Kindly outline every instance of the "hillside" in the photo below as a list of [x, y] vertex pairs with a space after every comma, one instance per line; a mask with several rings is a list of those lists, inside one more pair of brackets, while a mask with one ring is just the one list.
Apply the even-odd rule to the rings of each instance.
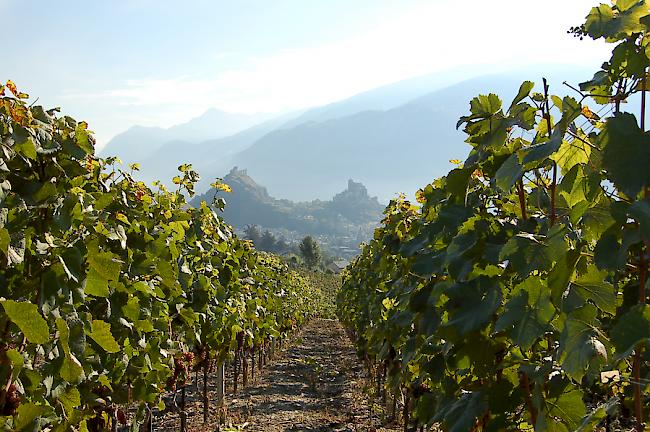
[[[317, 235], [321, 242], [334, 246], [356, 249], [360, 242], [369, 238], [377, 222], [381, 217], [384, 207], [375, 197], [370, 197], [364, 185], [348, 179], [347, 188], [328, 201], [295, 202], [285, 199], [281, 200], [273, 198], [264, 187], [259, 184], [248, 175], [247, 170], [234, 167], [223, 180], [232, 188], [232, 193], [224, 196], [227, 203], [223, 216], [228, 223], [241, 230], [248, 225], [257, 225], [265, 229], [270, 229], [283, 235], [288, 240], [296, 240], [307, 234]], [[204, 194], [196, 197], [190, 204], [198, 206], [202, 199], [210, 204], [216, 192], [212, 189]]]

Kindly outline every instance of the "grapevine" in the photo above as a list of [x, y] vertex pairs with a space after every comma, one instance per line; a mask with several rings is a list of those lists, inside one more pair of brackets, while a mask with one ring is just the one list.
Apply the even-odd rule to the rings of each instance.
[[[317, 312], [321, 293], [274, 256], [256, 252], [249, 243], [240, 239], [207, 202], [191, 209], [185, 199], [192, 196], [198, 175], [190, 165], [180, 165], [173, 192], [160, 185], [150, 188], [133, 178], [134, 165], [128, 172], [119, 168], [118, 159], [96, 157], [93, 136], [86, 123], [27, 103], [28, 97], [9, 80], [0, 90], [0, 430], [104, 430], [126, 422], [126, 408], [138, 407], [130, 426], [134, 430], [145, 423], [152, 408], [164, 409], [163, 393], [178, 386], [184, 388], [190, 372], [233, 357], [236, 348], [249, 350], [284, 338]], [[215, 199], [216, 208], [224, 206], [222, 198]]]
[[384, 386], [403, 401], [406, 427], [438, 425], [444, 431], [492, 430], [579, 431], [615, 426], [643, 431], [648, 417], [650, 309], [647, 305], [650, 226], [650, 136], [645, 130], [645, 100], [647, 69], [650, 64], [650, 16], [646, 1], [618, 1], [612, 6], [603, 4], [591, 10], [584, 25], [572, 29], [574, 33], [615, 44], [610, 60], [570, 97], [551, 96], [545, 79], [540, 93], [530, 81], [523, 82], [514, 100], [506, 107], [496, 94], [479, 95], [470, 102], [470, 113], [459, 121], [472, 148], [465, 162], [417, 192], [419, 207], [401, 197], [390, 202], [380, 228], [345, 273], [337, 309], [360, 354], [372, 368], [388, 370]]

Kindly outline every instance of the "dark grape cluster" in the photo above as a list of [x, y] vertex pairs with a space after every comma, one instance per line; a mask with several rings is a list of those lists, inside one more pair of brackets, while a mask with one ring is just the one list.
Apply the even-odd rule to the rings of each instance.
[[188, 375], [189, 366], [193, 364], [194, 358], [194, 352], [186, 352], [179, 356], [174, 358], [174, 369], [172, 377], [168, 378], [167, 385], [172, 391], [176, 391], [178, 381], [181, 376], [183, 379], [183, 385]]
[[6, 395], [5, 403], [0, 409], [0, 415], [5, 416], [12, 416], [16, 415], [19, 406], [21, 401], [21, 398], [15, 385], [11, 384], [8, 389]]

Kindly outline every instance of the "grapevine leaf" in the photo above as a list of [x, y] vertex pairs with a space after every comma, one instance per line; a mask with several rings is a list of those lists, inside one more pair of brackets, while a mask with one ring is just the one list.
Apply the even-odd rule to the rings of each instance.
[[95, 271], [97, 275], [107, 280], [117, 280], [120, 272], [120, 263], [116, 256], [110, 253], [104, 252], [100, 252], [89, 247], [88, 260], [90, 268]]
[[4, 300], [0, 302], [11, 321], [15, 323], [24, 334], [28, 342], [36, 344], [45, 344], [49, 339], [49, 329], [47, 323], [38, 310], [37, 305], [25, 302], [19, 302], [11, 300]]
[[114, 338], [110, 330], [111, 327], [110, 324], [105, 322], [101, 320], [93, 320], [92, 325], [92, 330], [89, 334], [90, 338], [94, 340], [102, 349], [109, 353], [114, 353], [119, 352], [120, 346]]
[[509, 112], [512, 111], [516, 104], [520, 102], [528, 96], [534, 87], [534, 83], [530, 81], [524, 81], [520, 86], [519, 90], [517, 94], [513, 100], [508, 110]]
[[56, 318], [56, 324], [59, 335], [59, 341], [64, 353], [64, 357], [59, 372], [62, 379], [73, 384], [80, 382], [84, 375], [84, 371], [78, 359], [70, 352], [69, 340], [70, 332], [67, 323], [61, 318]]
[[[35, 404], [30, 402], [22, 404], [18, 407], [16, 421], [15, 419], [14, 430], [20, 431], [24, 430], [31, 426], [34, 421], [36, 420], [45, 412], [46, 408]], [[35, 427], [31, 429], [36, 430]]]
[[122, 312], [124, 316], [135, 322], [139, 319], [140, 309], [140, 305], [138, 297], [133, 297], [125, 304], [127, 305], [122, 306]]
[[522, 291], [519, 295], [511, 299], [506, 305], [505, 311], [500, 316], [495, 325], [495, 329], [498, 333], [507, 329], [514, 343], [526, 350], [528, 350], [532, 345], [544, 332], [545, 328], [544, 324], [539, 322], [535, 311], [531, 311], [528, 307], [528, 294]]
[[501, 110], [502, 103], [498, 96], [491, 93], [487, 95], [480, 95], [472, 99], [470, 103], [470, 109], [471, 115], [467, 116], [461, 117], [457, 124], [457, 129], [462, 124], [473, 120], [489, 118], [491, 115], [495, 114]]
[[563, 393], [556, 397], [549, 397], [544, 400], [544, 404], [545, 412], [548, 417], [540, 417], [536, 426], [535, 430], [557, 430], [553, 424], [556, 421], [552, 419], [559, 419], [568, 429], [573, 431], [579, 426], [582, 419], [586, 413], [586, 408], [583, 399], [582, 393], [578, 389], [574, 389]]
[[11, 361], [12, 367], [12, 373], [13, 379], [19, 375], [24, 365], [24, 359], [22, 355], [18, 350], [14, 349], [10, 349], [5, 352], [6, 357]]
[[486, 278], [480, 278], [481, 281], [473, 280], [468, 283], [454, 285], [446, 292], [452, 302], [448, 302], [450, 318], [446, 325], [455, 327], [461, 335], [470, 332], [479, 328], [491, 319], [494, 313], [501, 304], [501, 294], [498, 284]]
[[550, 302], [548, 290], [536, 278], [529, 278], [515, 288], [516, 293], [508, 302], [505, 307], [505, 311], [500, 315], [495, 325], [495, 330], [499, 332], [507, 330], [516, 344], [526, 350], [530, 348], [536, 340], [540, 338], [547, 329], [549, 322], [554, 314], [553, 308]]
[[613, 315], [616, 310], [616, 296], [614, 288], [610, 283], [605, 281], [608, 272], [599, 270], [594, 266], [589, 266], [586, 273], [575, 278], [571, 283], [570, 290], [585, 301], [590, 300], [600, 309]]
[[549, 157], [556, 162], [560, 168], [563, 175], [565, 175], [575, 166], [579, 164], [586, 164], [589, 160], [592, 151], [592, 147], [586, 143], [576, 139], [572, 141], [563, 141], [556, 153]]
[[618, 40], [644, 30], [640, 22], [640, 18], [647, 15], [647, 5], [645, 0], [634, 2], [628, 0], [620, 1], [622, 5], [620, 8], [617, 1], [617, 11], [607, 4], [602, 4], [597, 7], [592, 8], [587, 18], [585, 25], [585, 29], [588, 34], [595, 39], [602, 37], [610, 41]]
[[78, 148], [83, 151], [84, 155], [82, 157], [86, 155], [90, 155], [94, 153], [94, 148], [91, 135], [87, 128], [87, 123], [83, 122], [79, 122], [75, 130], [75, 143]]
[[650, 201], [642, 200], [643, 201], [638, 201], [632, 204], [629, 209], [630, 215], [638, 221], [639, 223], [642, 236], [646, 239], [650, 239]]
[[553, 135], [546, 141], [526, 148], [520, 151], [521, 153], [520, 157], [523, 165], [536, 164], [542, 162], [559, 150], [563, 142], [561, 133], [553, 133]]
[[523, 280], [535, 270], [541, 270], [548, 269], [553, 261], [549, 256], [548, 246], [542, 242], [543, 238], [525, 233], [521, 233], [509, 239], [500, 252], [499, 258], [503, 261], [508, 260], [508, 266], [513, 268], [520, 276]]
[[495, 175], [497, 186], [504, 191], [509, 192], [518, 180], [522, 177], [524, 170], [519, 161], [518, 153], [512, 153], [500, 166]]
[[433, 420], [438, 422], [442, 421], [447, 427], [450, 432], [463, 432], [471, 430], [475, 425], [477, 418], [484, 414], [487, 408], [487, 404], [482, 393], [480, 391], [464, 393], [458, 400], [452, 402], [437, 413]]
[[628, 357], [639, 343], [650, 339], [650, 306], [646, 305], [637, 305], [630, 309], [626, 314], [621, 317], [612, 329], [611, 334], [612, 340], [614, 344], [619, 358]]
[[576, 432], [589, 432], [595, 430], [597, 425], [614, 407], [618, 405], [619, 401], [619, 397], [612, 397], [605, 402], [599, 405], [594, 409], [586, 416], [584, 417], [582, 422]]
[[96, 270], [91, 268], [88, 272], [86, 278], [84, 282], [84, 292], [89, 295], [100, 297], [108, 297], [110, 293], [108, 285], [108, 280], [100, 275]]
[[10, 238], [8, 230], [4, 228], [0, 228], [0, 252], [6, 256], [8, 256], [8, 250], [10, 243]]
[[69, 387], [66, 391], [60, 394], [57, 399], [63, 405], [64, 409], [68, 415], [71, 415], [73, 411], [77, 406], [81, 405], [81, 396], [79, 390], [74, 387]]
[[579, 382], [581, 381], [590, 363], [594, 357], [602, 356], [606, 360], [607, 353], [603, 343], [598, 340], [598, 334], [595, 329], [596, 324], [597, 311], [594, 306], [588, 304], [580, 308], [572, 311], [565, 321], [563, 330], [560, 339], [560, 350], [562, 367], [569, 376]]
[[548, 281], [548, 285], [551, 290], [551, 295], [555, 306], [559, 309], [562, 297], [569, 285], [569, 283], [572, 278], [576, 265], [580, 256], [580, 250], [571, 249], [563, 256], [559, 259], [549, 274]]
[[613, 117], [608, 119], [606, 125], [601, 134], [601, 144], [604, 148], [603, 153], [603, 166], [607, 170], [612, 181], [617, 188], [631, 198], [635, 198], [643, 188], [650, 185], [650, 172], [647, 168], [650, 164], [650, 137], [639, 129], [635, 116], [628, 113], [618, 113]]

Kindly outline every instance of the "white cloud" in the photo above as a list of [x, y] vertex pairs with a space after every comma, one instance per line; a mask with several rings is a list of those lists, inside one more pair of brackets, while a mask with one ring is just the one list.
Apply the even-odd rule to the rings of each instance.
[[[472, 0], [460, 4], [450, 0], [444, 0], [419, 6], [395, 16], [386, 17], [382, 23], [352, 38], [325, 45], [303, 49], [280, 51], [264, 57], [249, 59], [236, 68], [222, 69], [231, 53], [206, 53], [212, 72], [168, 78], [153, 77], [148, 79], [127, 80], [118, 88], [85, 97], [110, 99], [120, 105], [135, 107], [143, 111], [150, 111], [153, 125], [169, 126], [170, 118], [176, 119], [175, 123], [186, 120], [210, 107], [215, 107], [234, 112], [276, 112], [333, 102], [356, 93], [406, 78], [461, 65], [481, 69], [487, 66], [550, 62], [561, 63], [579, 63], [603, 57], [606, 52], [600, 44], [589, 41], [578, 41], [565, 33], [568, 28], [581, 22], [593, 3], [589, 0], [547, 0], [543, 2], [527, 0], [502, 0], [495, 2]], [[154, 111], [165, 105], [164, 113], [156, 121]]]

